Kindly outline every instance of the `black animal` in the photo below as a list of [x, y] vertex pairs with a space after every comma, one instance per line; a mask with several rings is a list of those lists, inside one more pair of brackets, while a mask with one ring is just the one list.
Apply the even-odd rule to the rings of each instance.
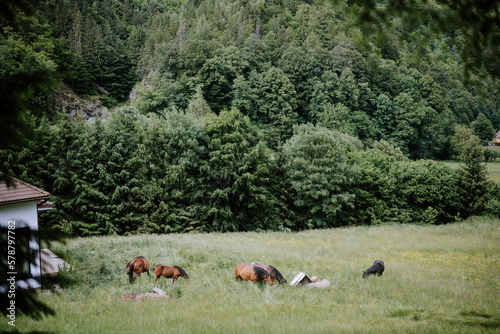
[[365, 278], [369, 276], [369, 275], [373, 275], [382, 276], [382, 274], [384, 271], [385, 267], [384, 262], [380, 260], [376, 260], [370, 268], [363, 272], [363, 278]]

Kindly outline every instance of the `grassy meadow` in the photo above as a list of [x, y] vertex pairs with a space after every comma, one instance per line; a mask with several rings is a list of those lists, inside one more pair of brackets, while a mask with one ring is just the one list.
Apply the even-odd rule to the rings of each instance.
[[489, 179], [498, 183], [500, 182], [500, 162], [488, 162], [486, 164], [489, 176]]
[[[54, 308], [57, 315], [36, 321], [21, 315], [17, 316], [15, 330], [22, 332], [93, 333], [357, 333], [500, 333], [500, 220], [476, 217], [462, 222], [442, 226], [388, 225], [369, 227], [355, 227], [299, 232], [146, 235], [125, 237], [100, 237], [70, 240], [65, 244], [52, 244], [51, 249], [74, 266], [72, 271], [59, 277], [62, 291], [42, 291], [40, 299]], [[172, 297], [169, 301], [152, 300], [139, 302], [120, 302], [121, 295], [128, 292], [153, 292], [153, 278], [143, 274], [134, 285], [129, 285], [125, 270], [126, 262], [137, 255], [144, 255], [152, 266], [158, 263], [182, 266], [192, 278], [189, 283], [181, 278], [176, 285], [162, 277], [157, 285]], [[301, 271], [332, 282], [331, 288], [319, 290], [287, 286], [267, 286], [235, 281], [234, 268], [237, 264], [258, 261], [276, 266], [289, 282]], [[363, 279], [362, 274], [378, 258], [387, 265], [383, 276]], [[0, 331], [13, 330], [4, 316], [0, 323]]]
[[[494, 161], [485, 162], [485, 166], [487, 167], [489, 179], [496, 182], [500, 182], [500, 159], [496, 158], [498, 159]], [[444, 161], [447, 165], [454, 169], [458, 169], [461, 163], [459, 161], [449, 160], [448, 161]], [[495, 146], [490, 148], [492, 149], [499, 152], [500, 154], [500, 146]]]

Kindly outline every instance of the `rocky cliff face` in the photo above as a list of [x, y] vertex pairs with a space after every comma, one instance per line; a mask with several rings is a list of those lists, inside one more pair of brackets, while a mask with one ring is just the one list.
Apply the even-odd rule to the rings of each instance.
[[81, 98], [68, 87], [63, 85], [56, 93], [55, 109], [56, 111], [69, 114], [71, 117], [75, 117], [80, 116], [86, 119], [93, 117], [100, 116], [105, 108], [100, 100], [96, 97], [90, 97], [86, 99]]

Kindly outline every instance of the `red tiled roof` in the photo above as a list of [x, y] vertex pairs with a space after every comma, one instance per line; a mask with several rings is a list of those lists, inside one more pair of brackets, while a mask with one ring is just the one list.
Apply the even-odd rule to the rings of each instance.
[[51, 208], [53, 207], [53, 203], [45, 199], [42, 199], [37, 201], [37, 206], [39, 209], [42, 208]]
[[5, 182], [0, 182], [0, 205], [27, 201], [36, 200], [46, 200], [51, 197], [50, 193], [49, 193], [30, 184], [13, 177], [12, 178], [14, 185], [8, 187]]

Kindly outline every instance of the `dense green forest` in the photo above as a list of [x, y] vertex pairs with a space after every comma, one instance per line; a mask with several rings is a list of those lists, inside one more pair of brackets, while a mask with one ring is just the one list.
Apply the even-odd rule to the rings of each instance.
[[[409, 30], [404, 16], [390, 18], [383, 35], [368, 35], [358, 23], [365, 9], [356, 1], [240, 0], [40, 0], [35, 3], [8, 1], [0, 21], [0, 81], [2, 102], [0, 159], [2, 171], [44, 188], [54, 196], [55, 209], [43, 215], [43, 224], [72, 236], [110, 234], [304, 229], [389, 222], [422, 223], [443, 223], [485, 212], [498, 214], [500, 202], [487, 196], [498, 188], [487, 181], [480, 144], [492, 139], [500, 127], [498, 62], [476, 63], [473, 72], [467, 60], [468, 33], [458, 29], [436, 30], [429, 17], [422, 16]], [[93, 115], [69, 116], [60, 93], [63, 89], [76, 99], [97, 100], [105, 106]], [[461, 158], [465, 166], [456, 172], [438, 160]], [[498, 43], [483, 44], [487, 60], [498, 54]], [[498, 25], [493, 28], [494, 38], [498, 38]]]

